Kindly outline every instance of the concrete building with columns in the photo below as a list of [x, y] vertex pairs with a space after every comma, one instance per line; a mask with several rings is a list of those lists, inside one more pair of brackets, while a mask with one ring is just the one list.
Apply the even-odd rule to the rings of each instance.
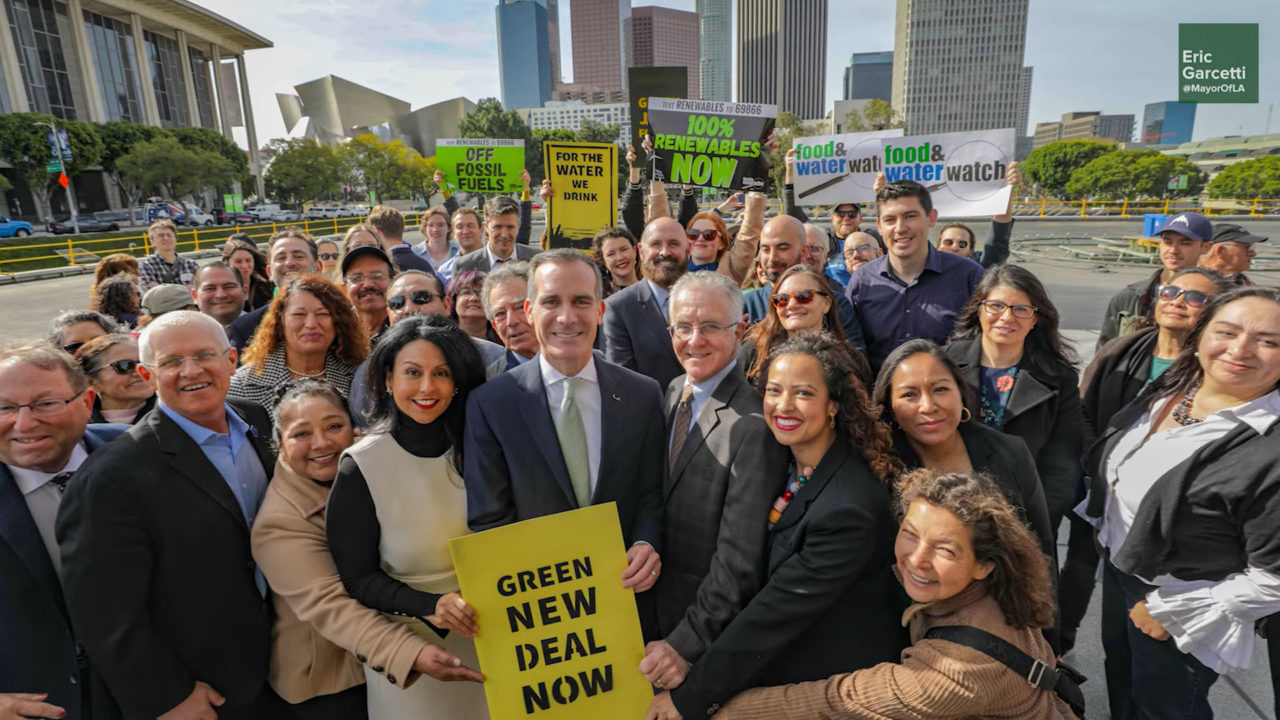
[[[0, 0], [0, 112], [43, 112], [59, 118], [95, 122], [122, 120], [163, 127], [202, 127], [215, 129], [247, 149], [250, 168], [262, 196], [262, 167], [244, 59], [246, 51], [273, 47], [269, 40], [188, 0]], [[120, 206], [114, 187], [97, 173], [83, 173], [76, 184], [102, 182], [103, 188], [86, 187], [85, 209], [96, 209], [94, 205]]]

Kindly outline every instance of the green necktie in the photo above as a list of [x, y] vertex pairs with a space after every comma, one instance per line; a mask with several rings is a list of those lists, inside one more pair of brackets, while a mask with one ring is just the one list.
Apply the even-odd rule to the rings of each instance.
[[590, 505], [590, 478], [589, 459], [586, 436], [580, 412], [576, 400], [576, 388], [582, 380], [576, 377], [570, 377], [563, 380], [564, 389], [557, 426], [557, 434], [576, 499], [580, 508]]

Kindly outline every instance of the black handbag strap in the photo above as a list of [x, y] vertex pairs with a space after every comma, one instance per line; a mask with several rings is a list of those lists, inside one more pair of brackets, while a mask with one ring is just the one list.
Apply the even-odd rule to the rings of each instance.
[[1078, 684], [1084, 677], [1063, 665], [1060, 669], [1052, 668], [1002, 638], [975, 627], [954, 625], [934, 627], [926, 631], [924, 638], [944, 640], [968, 647], [983, 653], [1000, 662], [1025, 679], [1031, 686], [1041, 690], [1053, 692], [1069, 705], [1078, 717], [1084, 717], [1084, 698]]

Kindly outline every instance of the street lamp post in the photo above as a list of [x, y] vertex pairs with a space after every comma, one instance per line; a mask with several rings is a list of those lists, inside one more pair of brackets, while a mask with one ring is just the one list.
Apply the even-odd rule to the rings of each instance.
[[[67, 165], [63, 152], [62, 144], [54, 120], [49, 121], [33, 121], [36, 125], [49, 128], [53, 137], [53, 144], [62, 173], [66, 173]], [[68, 182], [65, 189], [67, 196], [71, 222], [74, 234], [79, 234], [78, 213], [73, 183], [68, 175]]]

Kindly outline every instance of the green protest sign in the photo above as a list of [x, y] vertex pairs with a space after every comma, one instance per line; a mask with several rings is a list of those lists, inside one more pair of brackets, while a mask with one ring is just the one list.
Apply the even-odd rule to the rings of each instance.
[[223, 199], [223, 207], [224, 211], [229, 213], [236, 212], [243, 212], [244, 210], [242, 194], [224, 194]]
[[653, 134], [654, 154], [652, 179], [675, 183], [734, 190], [764, 190], [769, 165], [764, 153], [764, 143], [773, 129], [777, 111], [776, 106], [755, 104], [649, 97], [649, 119]]
[[477, 139], [442, 139], [437, 141], [436, 158], [437, 169], [444, 174], [446, 184], [452, 192], [482, 193], [509, 193], [523, 191], [523, 185], [520, 175], [525, 164], [524, 141], [515, 139]]
[[1219, 23], [1197, 24], [1179, 24], [1179, 101], [1194, 103], [1258, 103], [1258, 70], [1259, 42], [1258, 25], [1245, 23]]

